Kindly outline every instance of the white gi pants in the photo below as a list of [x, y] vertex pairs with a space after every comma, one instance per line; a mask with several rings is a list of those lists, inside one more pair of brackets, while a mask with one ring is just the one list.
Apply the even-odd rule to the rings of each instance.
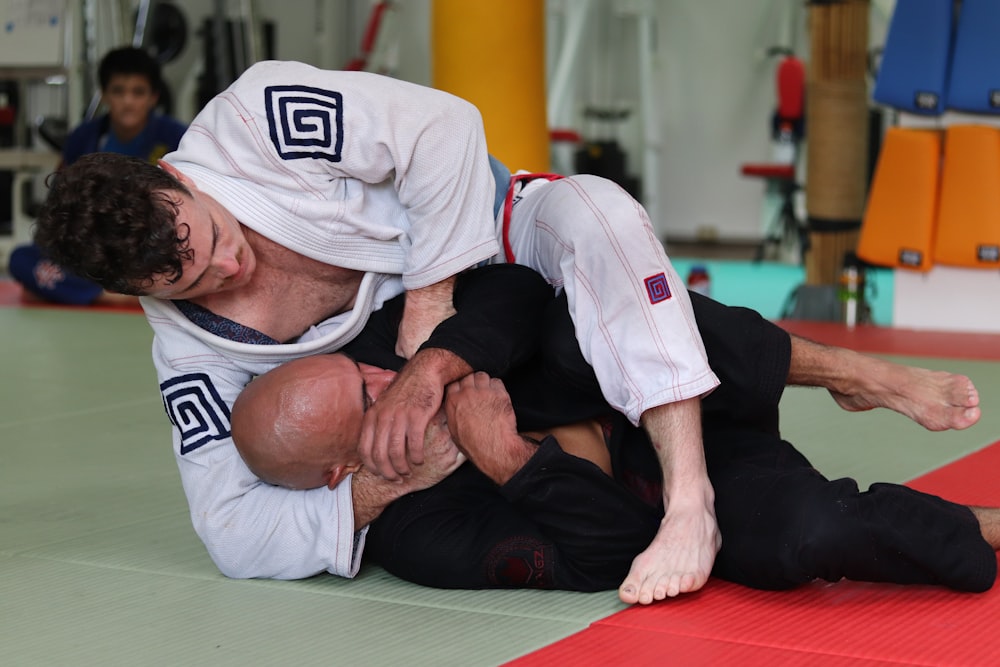
[[538, 179], [527, 182], [513, 200], [508, 240], [516, 262], [539, 271], [551, 285], [566, 290], [570, 310], [583, 356], [592, 365], [607, 402], [637, 425], [643, 412], [657, 406], [704, 395], [720, 383], [709, 367], [685, 285], [673, 268], [641, 205], [614, 182], [593, 175], [579, 175], [553, 181]]

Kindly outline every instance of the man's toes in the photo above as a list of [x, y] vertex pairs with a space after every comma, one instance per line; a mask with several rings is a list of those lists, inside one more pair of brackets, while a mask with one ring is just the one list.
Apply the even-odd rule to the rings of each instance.
[[654, 595], [656, 600], [663, 600], [668, 597], [676, 597], [680, 592], [679, 588], [680, 584], [678, 576], [672, 576], [660, 580], [655, 588]]
[[977, 423], [981, 416], [981, 409], [978, 407], [972, 407], [967, 409], [963, 413], [963, 417], [961, 425], [958, 427], [961, 429], [967, 428]]
[[635, 604], [638, 600], [637, 589], [635, 585], [626, 581], [619, 589], [619, 597], [621, 601], [627, 604]]

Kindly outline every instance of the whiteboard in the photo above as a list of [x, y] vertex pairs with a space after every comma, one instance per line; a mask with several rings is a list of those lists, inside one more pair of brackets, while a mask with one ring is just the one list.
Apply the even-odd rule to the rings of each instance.
[[34, 67], [61, 66], [63, 62], [63, 37], [67, 19], [67, 0], [0, 0], [0, 67]]

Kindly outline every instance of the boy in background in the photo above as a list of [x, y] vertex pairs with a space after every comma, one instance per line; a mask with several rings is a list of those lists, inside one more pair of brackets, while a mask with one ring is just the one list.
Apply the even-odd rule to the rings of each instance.
[[[163, 86], [159, 63], [142, 48], [124, 47], [109, 51], [100, 62], [98, 73], [103, 103], [107, 108], [107, 112], [81, 124], [69, 134], [63, 148], [61, 166], [68, 166], [84, 155], [96, 152], [114, 152], [144, 159], [154, 164], [167, 153], [174, 151], [188, 126], [168, 116], [155, 113]], [[9, 273], [24, 287], [24, 299], [76, 305], [137, 303], [136, 298], [109, 293], [95, 283], [77, 276], [46, 258], [35, 244], [27, 244], [14, 249], [9, 259]]]

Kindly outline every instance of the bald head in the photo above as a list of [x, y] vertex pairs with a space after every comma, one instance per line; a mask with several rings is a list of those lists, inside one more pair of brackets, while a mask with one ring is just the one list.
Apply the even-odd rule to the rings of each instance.
[[233, 438], [240, 453], [250, 469], [265, 482], [294, 489], [307, 489], [325, 486], [332, 488], [346, 476], [361, 467], [357, 449], [364, 412], [367, 402], [364, 378], [358, 365], [346, 355], [334, 354], [308, 357], [288, 362], [253, 380], [243, 391], [234, 404], [232, 415]]

